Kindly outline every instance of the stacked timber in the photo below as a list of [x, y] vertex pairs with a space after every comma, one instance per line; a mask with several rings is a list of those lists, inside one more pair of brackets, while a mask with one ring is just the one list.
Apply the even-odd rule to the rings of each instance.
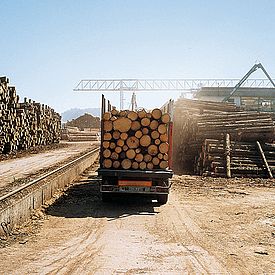
[[205, 139], [211, 139], [224, 140], [225, 135], [229, 133], [232, 141], [254, 142], [259, 141], [264, 143], [273, 141], [275, 128], [270, 114], [264, 113], [244, 111], [232, 104], [204, 101], [183, 99], [179, 99], [175, 104], [174, 110], [173, 145], [173, 166], [179, 170], [193, 171], [197, 164], [197, 159], [201, 152], [201, 145]]
[[60, 115], [51, 108], [45, 105], [29, 100], [25, 99], [23, 103], [19, 103], [19, 97], [16, 93], [16, 88], [8, 85], [9, 83], [8, 78], [2, 76], [0, 79], [0, 153], [7, 153], [19, 150], [24, 150], [39, 145], [44, 145], [59, 142], [60, 138], [61, 119]]
[[142, 170], [163, 169], [168, 168], [168, 153], [169, 149], [168, 136], [168, 127], [170, 120], [169, 114], [163, 112], [159, 109], [155, 109], [150, 112], [148, 112], [143, 109], [137, 112], [125, 110], [119, 111], [114, 109], [110, 112], [103, 113], [102, 124], [102, 162], [104, 168], [125, 169], [138, 169]]
[[98, 141], [99, 139], [99, 129], [84, 128], [84, 129], [80, 131], [77, 127], [71, 127], [67, 126], [64, 130], [66, 131], [66, 139], [69, 141]]
[[[204, 176], [227, 177], [272, 177], [275, 173], [275, 145], [267, 143], [251, 142], [231, 141], [229, 147], [229, 154], [226, 153], [226, 143], [224, 140], [206, 139], [202, 145], [200, 154], [196, 162], [196, 170], [197, 174]], [[264, 155], [264, 159], [260, 149], [261, 147]], [[268, 173], [270, 169], [271, 174]], [[230, 165], [228, 166], [228, 160]], [[227, 158], [228, 155], [229, 161]]]

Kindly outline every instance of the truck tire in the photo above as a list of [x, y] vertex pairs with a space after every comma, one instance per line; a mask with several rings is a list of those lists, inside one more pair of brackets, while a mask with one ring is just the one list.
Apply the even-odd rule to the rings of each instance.
[[162, 204], [166, 204], [168, 200], [168, 194], [160, 194], [162, 195], [158, 195], [157, 199], [158, 203]]

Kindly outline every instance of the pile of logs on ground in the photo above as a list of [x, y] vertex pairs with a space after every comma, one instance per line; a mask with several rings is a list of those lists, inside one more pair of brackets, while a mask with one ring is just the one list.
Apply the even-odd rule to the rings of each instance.
[[179, 99], [175, 104], [174, 109], [173, 144], [173, 165], [177, 170], [185, 172], [190, 172], [194, 170], [202, 174], [201, 170], [210, 171], [209, 175], [215, 171], [217, 176], [219, 173], [219, 166], [213, 170], [206, 168], [201, 168], [202, 158], [200, 157], [201, 151], [201, 144], [206, 140], [224, 140], [225, 135], [229, 133], [231, 141], [236, 142], [251, 142], [255, 144], [257, 140], [262, 143], [268, 143], [273, 142], [275, 130], [273, 121], [269, 113], [264, 113], [244, 111], [231, 104], [214, 102], [183, 99]]
[[60, 115], [51, 108], [45, 105], [29, 100], [25, 99], [23, 103], [19, 103], [19, 97], [16, 93], [15, 87], [9, 86], [9, 80], [5, 77], [0, 77], [0, 153], [8, 153], [20, 150], [24, 150], [39, 145], [47, 145], [53, 143], [59, 142], [60, 138], [61, 119]]
[[102, 144], [102, 163], [104, 168], [125, 169], [138, 169], [142, 170], [163, 169], [168, 168], [168, 154], [169, 150], [168, 135], [168, 127], [170, 120], [169, 114], [163, 112], [159, 109], [155, 109], [151, 112], [147, 112], [144, 110], [136, 111], [118, 111], [114, 109], [110, 112], [103, 113], [102, 124], [103, 129]]
[[267, 177], [272, 178], [275, 173], [275, 144], [261, 143], [257, 141], [256, 142], [252, 142], [230, 141], [230, 135], [226, 135], [225, 140], [205, 139], [201, 148], [201, 152], [196, 162], [196, 166], [195, 166], [197, 174], [204, 176], [234, 177]]
[[71, 127], [67, 126], [61, 130], [61, 138], [62, 140], [66, 140], [74, 142], [83, 141], [98, 141], [99, 139], [99, 129], [84, 128], [84, 129], [80, 131], [78, 127]]

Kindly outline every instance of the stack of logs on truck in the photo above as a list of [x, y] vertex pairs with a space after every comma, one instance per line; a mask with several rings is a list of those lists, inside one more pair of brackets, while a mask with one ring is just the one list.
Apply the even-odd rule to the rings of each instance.
[[275, 130], [272, 115], [268, 113], [259, 112], [245, 111], [233, 104], [194, 100], [180, 98], [174, 103], [173, 163], [175, 168], [180, 171], [189, 172], [194, 172], [199, 175], [206, 176], [239, 177], [272, 177], [275, 173], [275, 144], [273, 144]]
[[136, 170], [143, 170], [166, 169], [168, 166], [168, 153], [169, 149], [168, 138], [168, 125], [170, 121], [170, 117], [169, 114], [162, 114], [161, 109], [155, 109], [151, 112], [147, 112], [143, 109], [137, 112], [125, 110], [121, 111], [114, 109], [110, 112], [103, 113], [102, 158], [103, 168], [123, 169], [127, 170], [131, 169]]
[[59, 142], [60, 138], [61, 119], [60, 115], [51, 108], [45, 105], [29, 100], [25, 98], [24, 102], [19, 102], [19, 97], [16, 93], [15, 87], [9, 85], [9, 80], [5, 77], [0, 77], [0, 154], [13, 152], [19, 150], [23, 150], [40, 145], [46, 145]]

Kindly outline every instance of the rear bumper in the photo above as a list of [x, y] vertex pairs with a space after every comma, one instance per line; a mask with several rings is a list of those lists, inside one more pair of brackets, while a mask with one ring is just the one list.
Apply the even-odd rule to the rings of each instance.
[[121, 193], [136, 194], [149, 194], [153, 195], [164, 194], [168, 194], [169, 192], [169, 187], [171, 186], [164, 187], [166, 186], [153, 186], [149, 187], [141, 186], [127, 186], [109, 185], [101, 185], [100, 189], [101, 193], [118, 193], [123, 194]]

